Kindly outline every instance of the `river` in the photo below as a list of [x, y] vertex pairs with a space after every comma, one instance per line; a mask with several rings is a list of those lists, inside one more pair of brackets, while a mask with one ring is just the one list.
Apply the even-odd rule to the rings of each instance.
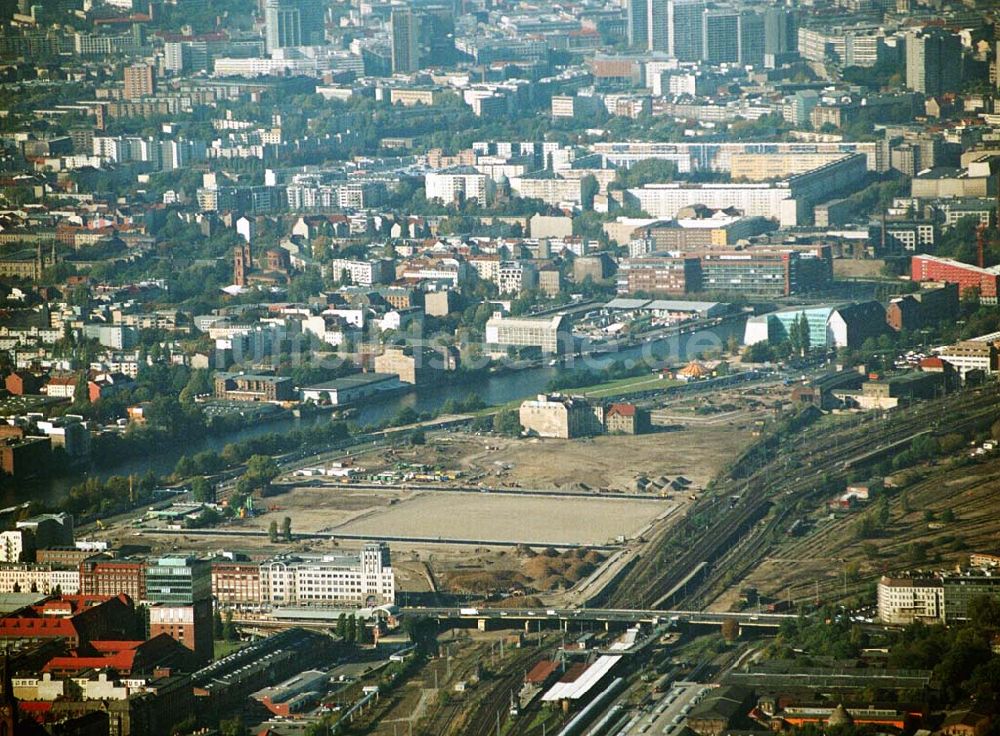
[[[406, 406], [422, 413], [436, 410], [449, 399], [461, 400], [473, 392], [489, 405], [499, 405], [543, 392], [550, 381], [562, 372], [579, 368], [600, 369], [615, 361], [640, 361], [650, 364], [657, 360], [684, 361], [723, 347], [731, 336], [742, 337], [745, 318], [741, 317], [690, 334], [659, 339], [596, 357], [570, 358], [559, 364], [498, 373], [477, 384], [443, 382], [361, 405], [352, 420], [364, 427], [390, 418]], [[185, 447], [170, 447], [152, 457], [127, 461], [89, 473], [97, 476], [142, 474], [151, 469], [159, 475], [170, 473], [182, 453], [191, 455], [204, 450], [221, 450], [225, 444], [269, 433], [281, 433], [330, 421], [329, 414], [321, 413], [300, 418], [290, 417], [256, 424], [224, 435], [206, 437]], [[70, 487], [81, 480], [81, 476], [61, 476], [36, 480], [27, 485], [11, 488], [0, 494], [0, 501], [6, 506], [29, 499], [55, 503], [69, 493]]]

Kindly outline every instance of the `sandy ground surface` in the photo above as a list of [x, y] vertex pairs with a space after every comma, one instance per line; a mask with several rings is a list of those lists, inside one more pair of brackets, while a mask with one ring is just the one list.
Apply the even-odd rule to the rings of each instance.
[[731, 454], [747, 442], [741, 431], [729, 432], [717, 426], [709, 428], [699, 427], [671, 431], [661, 431], [639, 436], [603, 436], [586, 439], [563, 440], [553, 439], [501, 440], [491, 438], [482, 444], [479, 452], [470, 446], [460, 462], [472, 472], [479, 471], [502, 481], [498, 483], [483, 479], [489, 485], [519, 485], [525, 488], [578, 488], [582, 484], [590, 487], [634, 491], [636, 478], [641, 475], [654, 478], [664, 475], [672, 479], [682, 474], [702, 488], [718, 471]]
[[670, 502], [626, 500], [480, 494], [425, 493], [398, 503], [387, 509], [375, 509], [371, 513], [336, 527], [336, 531], [358, 534], [394, 535], [525, 542], [531, 544], [577, 544], [594, 545], [612, 542], [618, 536], [632, 538], [655, 517], [672, 509]]
[[[378, 448], [354, 456], [353, 462], [371, 473], [390, 469], [399, 473], [433, 471], [458, 473], [455, 485], [533, 490], [594, 491], [595, 498], [421, 491], [389, 488], [361, 489], [338, 483], [316, 486], [299, 477], [288, 491], [260, 500], [256, 518], [235, 521], [223, 527], [261, 530], [290, 516], [293, 533], [327, 532], [526, 541], [540, 548], [549, 543], [605, 544], [621, 534], [630, 539], [644, 533], [650, 523], [670, 523], [735, 454], [752, 441], [753, 421], [766, 413], [767, 390], [726, 391], [671, 402], [654, 413], [655, 433], [638, 436], [606, 436], [574, 440], [518, 439], [453, 432], [429, 432], [426, 446]], [[529, 580], [570, 583], [579, 579], [575, 571], [534, 569], [540, 565], [506, 547], [413, 543], [391, 545], [400, 591], [425, 592], [436, 586], [462, 589], [474, 583], [476, 575], [491, 575], [515, 588]], [[265, 538], [257, 539], [169, 535], [118, 524], [94, 536], [117, 539], [154, 554], [179, 551], [210, 555], [226, 548], [263, 559], [286, 551], [355, 550], [361, 543], [308, 540], [272, 544]], [[674, 479], [682, 475], [691, 480], [691, 490], [636, 499], [596, 497], [597, 490], [635, 494], [637, 477]], [[642, 544], [632, 544], [622, 559], [638, 551]], [[694, 413], [712, 404], [715, 413]]]

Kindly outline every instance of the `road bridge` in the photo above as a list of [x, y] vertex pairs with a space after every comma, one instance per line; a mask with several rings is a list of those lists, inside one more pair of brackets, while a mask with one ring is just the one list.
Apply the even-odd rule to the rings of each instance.
[[[475, 621], [480, 629], [501, 628], [502, 623], [530, 629], [532, 625], [545, 623], [566, 628], [573, 622], [603, 623], [607, 629], [614, 625], [627, 626], [641, 624], [660, 626], [671, 623], [694, 625], [720, 626], [727, 621], [735, 621], [741, 629], [775, 630], [786, 621], [796, 619], [798, 615], [792, 614], [643, 609], [557, 608], [468, 608], [443, 607], [406, 607], [397, 609], [402, 616], [421, 616], [442, 621]], [[235, 620], [240, 626], [268, 630], [296, 627], [332, 629], [343, 609], [316, 607], [278, 608], [263, 612], [238, 614]]]
[[683, 610], [578, 608], [449, 608], [408, 607], [400, 610], [405, 614], [425, 616], [438, 619], [483, 620], [548, 621], [564, 620], [635, 624], [639, 623], [661, 624], [671, 620], [678, 623], [720, 625], [726, 620], [734, 620], [741, 626], [768, 628], [779, 628], [785, 621], [797, 619], [797, 614], [738, 612], [691, 611]]

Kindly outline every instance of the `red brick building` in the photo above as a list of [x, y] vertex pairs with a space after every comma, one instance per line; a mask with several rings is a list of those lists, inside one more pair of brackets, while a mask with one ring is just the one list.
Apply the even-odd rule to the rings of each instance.
[[8, 437], [0, 442], [0, 469], [4, 474], [17, 478], [21, 478], [41, 474], [47, 471], [51, 455], [51, 441], [49, 437]]
[[134, 600], [144, 600], [146, 596], [146, 562], [127, 559], [114, 559], [107, 555], [96, 555], [80, 562], [80, 590], [83, 595], [115, 595], [124, 593]]
[[950, 259], [927, 255], [914, 255], [911, 261], [911, 280], [922, 283], [926, 282], [953, 283], [957, 284], [961, 293], [973, 288], [978, 291], [981, 303], [996, 304], [1000, 285], [1000, 273]]
[[187, 605], [174, 605], [166, 604], [154, 605], [149, 608], [149, 633], [150, 637], [166, 634], [192, 651], [199, 663], [204, 664], [211, 661], [214, 649], [213, 634], [213, 615], [211, 600], [203, 600]]
[[63, 638], [71, 648], [102, 639], [116, 639], [135, 640], [142, 631], [142, 620], [129, 597], [124, 595], [111, 597], [105, 596], [63, 595], [40, 604], [22, 609], [13, 614], [0, 618], [0, 641], [15, 639], [40, 641]]
[[224, 606], [229, 605], [256, 604], [260, 603], [260, 574], [259, 565], [248, 562], [226, 561], [213, 561], [211, 567], [212, 593], [217, 603]]
[[85, 651], [73, 650], [68, 655], [53, 657], [40, 670], [56, 677], [74, 676], [85, 670], [108, 670], [122, 677], [152, 673], [156, 668], [165, 667], [182, 670], [191, 670], [195, 665], [191, 651], [166, 635], [159, 635], [148, 640], [104, 641], [93, 641]]

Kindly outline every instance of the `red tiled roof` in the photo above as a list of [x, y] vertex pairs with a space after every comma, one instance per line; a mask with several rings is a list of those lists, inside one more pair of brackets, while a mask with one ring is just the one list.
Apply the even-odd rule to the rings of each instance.
[[560, 683], [570, 683], [574, 682], [585, 672], [588, 667], [588, 665], [584, 663], [575, 663], [568, 668], [564, 674], [559, 680]]
[[558, 667], [558, 662], [550, 660], [542, 660], [535, 665], [528, 673], [525, 677], [525, 682], [530, 683], [544, 683], [548, 678]]
[[137, 652], [133, 650], [120, 652], [107, 656], [82, 657], [72, 656], [54, 657], [42, 667], [42, 672], [65, 673], [74, 673], [89, 669], [110, 669], [122, 674], [131, 674]]
[[624, 403], [615, 403], [610, 406], [607, 413], [609, 415], [617, 414], [617, 415], [629, 417], [634, 416], [636, 412], [636, 407], [634, 404]]
[[26, 638], [41, 637], [58, 637], [77, 638], [78, 633], [74, 624], [70, 620], [63, 618], [21, 618], [9, 617], [0, 620], [0, 638], [7, 638], [22, 637]]
[[48, 383], [58, 385], [74, 385], [77, 380], [76, 376], [54, 376], [50, 378]]
[[137, 649], [146, 642], [139, 640], [135, 640], [113, 641], [102, 640], [100, 641], [94, 641], [90, 642], [92, 648], [99, 652], [108, 653], [114, 653]]
[[47, 713], [53, 708], [53, 701], [35, 701], [19, 700], [17, 705], [19, 710], [31, 714], [37, 714], [39, 715]]

